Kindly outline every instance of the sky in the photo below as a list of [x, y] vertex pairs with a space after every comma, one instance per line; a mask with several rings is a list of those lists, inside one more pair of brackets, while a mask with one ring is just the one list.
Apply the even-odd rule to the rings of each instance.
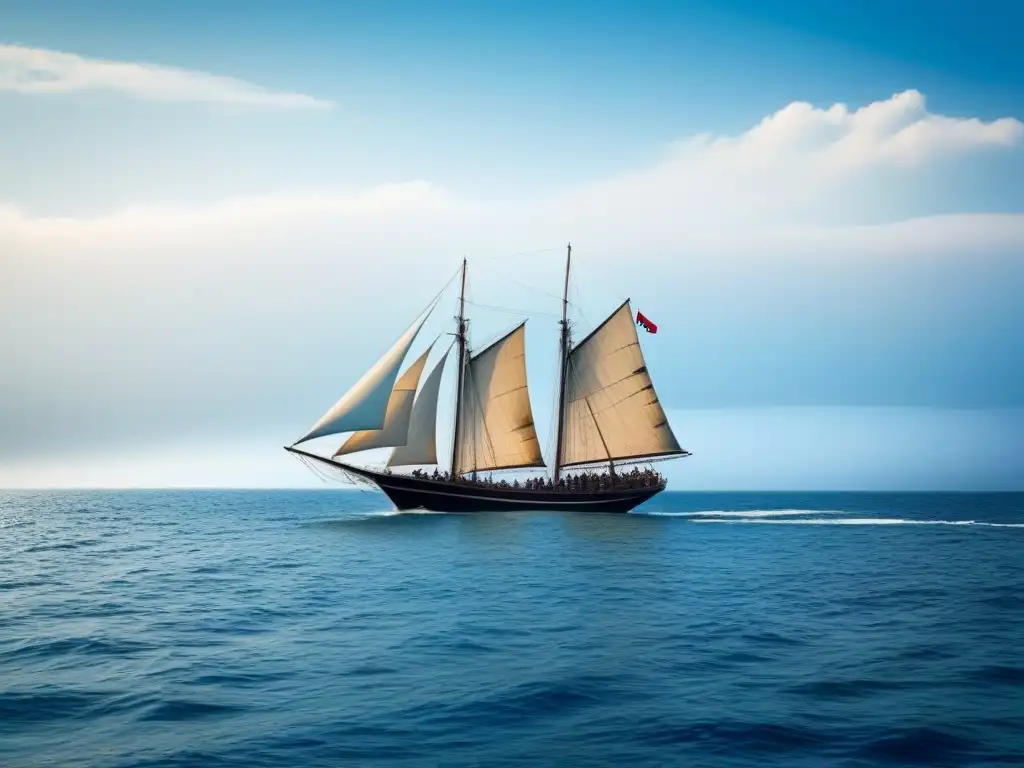
[[[1010, 2], [707, 2], [419, 3], [61, 2], [0, 2], [0, 486], [306, 486], [320, 481], [284, 452], [392, 343], [468, 258], [473, 343], [478, 346], [526, 318], [530, 384], [542, 445], [550, 445], [560, 289], [566, 243], [573, 242], [572, 318], [579, 338], [627, 298], [660, 328], [642, 340], [657, 391], [690, 458], [661, 466], [673, 489], [1024, 489], [1024, 50], [1015, 38], [1024, 10]], [[451, 283], [408, 358], [439, 336], [435, 360], [449, 340], [456, 296]]]

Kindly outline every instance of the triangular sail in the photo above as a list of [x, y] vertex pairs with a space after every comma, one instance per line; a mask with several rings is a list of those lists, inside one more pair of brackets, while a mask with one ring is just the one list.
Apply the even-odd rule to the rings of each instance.
[[414, 322], [377, 363], [323, 415], [305, 435], [296, 441], [294, 445], [320, 437], [347, 432], [381, 429], [384, 425], [388, 404], [399, 370], [406, 355], [417, 334], [437, 302], [436, 298], [421, 317]]
[[460, 474], [476, 471], [544, 466], [533, 418], [526, 377], [525, 352], [525, 323], [470, 359], [467, 364], [460, 418], [462, 432], [453, 472]]
[[443, 370], [448, 356], [447, 351], [428, 376], [413, 404], [406, 443], [395, 448], [387, 463], [387, 467], [421, 465], [437, 464], [436, 435], [437, 407]]
[[394, 385], [388, 404], [383, 427], [379, 430], [366, 430], [355, 432], [334, 453], [334, 457], [369, 449], [404, 445], [408, 437], [415, 393], [428, 357], [433, 346], [433, 343], [405, 372]]
[[570, 352], [565, 387], [565, 401], [560, 462], [563, 466], [684, 454], [669, 425], [650, 378], [633, 321], [632, 312], [628, 300], [600, 326]]

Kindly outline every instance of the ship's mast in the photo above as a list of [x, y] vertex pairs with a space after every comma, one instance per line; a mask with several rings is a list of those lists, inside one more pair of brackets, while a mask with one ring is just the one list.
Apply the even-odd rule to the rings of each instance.
[[561, 469], [562, 446], [564, 437], [563, 433], [565, 398], [565, 389], [568, 372], [568, 361], [570, 342], [570, 332], [567, 318], [568, 290], [571, 260], [571, 244], [568, 243], [563, 295], [563, 306], [561, 323], [560, 346], [560, 371], [558, 400], [556, 441], [554, 463], [553, 482], [557, 485], [560, 479]]
[[467, 261], [464, 257], [462, 268], [458, 322], [458, 329], [456, 335], [458, 346], [457, 383], [453, 436], [453, 443], [451, 463], [451, 472], [453, 479], [456, 473], [460, 443], [460, 419], [464, 380], [466, 344], [465, 297], [466, 269]]

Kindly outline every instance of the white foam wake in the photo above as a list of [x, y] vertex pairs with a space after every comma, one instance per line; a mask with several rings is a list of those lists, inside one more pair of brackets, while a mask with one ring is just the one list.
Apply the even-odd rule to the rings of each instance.
[[381, 511], [366, 513], [367, 517], [386, 517], [395, 516], [418, 515], [440, 515], [453, 514], [448, 512], [424, 509], [422, 508], [402, 510], [393, 508]]
[[1024, 523], [1002, 523], [968, 520], [920, 520], [897, 518], [836, 518], [814, 519], [768, 519], [751, 517], [741, 518], [693, 518], [692, 522], [708, 523], [789, 524], [816, 525], [933, 525], [976, 526], [1006, 528], [1024, 528]]
[[782, 509], [770, 510], [717, 510], [695, 511], [646, 511], [638, 513], [650, 516], [696, 518], [766, 518], [817, 515], [829, 515], [842, 514], [843, 510], [795, 509]]

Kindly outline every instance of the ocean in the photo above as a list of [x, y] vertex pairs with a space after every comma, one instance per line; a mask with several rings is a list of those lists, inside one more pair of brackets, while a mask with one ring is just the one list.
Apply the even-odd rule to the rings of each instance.
[[1024, 494], [665, 493], [628, 516], [538, 513], [460, 515], [394, 513], [382, 495], [345, 491], [155, 491], [0, 492], [0, 766], [24, 766], [414, 766], [845, 767], [1024, 765]]

